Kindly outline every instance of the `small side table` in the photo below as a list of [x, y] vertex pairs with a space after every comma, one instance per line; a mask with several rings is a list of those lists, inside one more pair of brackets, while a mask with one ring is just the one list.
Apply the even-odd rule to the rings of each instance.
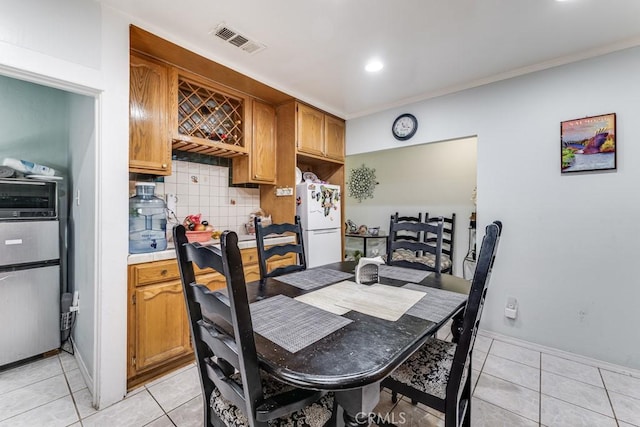
[[356, 252], [360, 252], [360, 256], [369, 257], [381, 256], [386, 254], [387, 240], [389, 236], [382, 234], [377, 235], [361, 234], [357, 234], [345, 233], [345, 260], [356, 260]]

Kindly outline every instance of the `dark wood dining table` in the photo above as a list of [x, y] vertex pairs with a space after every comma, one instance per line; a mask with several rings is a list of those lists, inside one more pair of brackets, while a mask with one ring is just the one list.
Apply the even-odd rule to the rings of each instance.
[[[352, 320], [352, 322], [318, 341], [294, 353], [288, 351], [260, 335], [255, 333], [256, 346], [263, 369], [284, 382], [303, 388], [335, 392], [336, 399], [343, 411], [343, 419], [346, 425], [358, 425], [367, 424], [368, 416], [379, 402], [380, 394], [380, 382], [412, 354], [447, 321], [460, 312], [464, 305], [464, 301], [437, 321], [424, 320], [405, 313], [396, 321], [388, 321], [352, 310], [342, 316]], [[261, 300], [278, 295], [284, 295], [293, 298], [308, 292], [280, 281], [276, 278], [271, 278], [262, 286], [257, 282], [247, 283], [250, 302]], [[461, 278], [446, 274], [438, 275], [432, 273], [418, 283], [426, 287], [442, 289], [468, 295], [471, 283]], [[355, 267], [355, 262], [339, 262], [321, 267], [352, 273]], [[407, 281], [380, 277], [379, 283], [398, 287], [406, 285]]]

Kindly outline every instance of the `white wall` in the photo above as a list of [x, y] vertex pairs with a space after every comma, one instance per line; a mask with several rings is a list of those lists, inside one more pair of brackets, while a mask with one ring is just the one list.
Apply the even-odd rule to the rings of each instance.
[[450, 217], [452, 213], [456, 213], [456, 222], [454, 252], [454, 274], [462, 276], [462, 262], [468, 250], [468, 228], [470, 214], [476, 209], [470, 197], [476, 185], [477, 141], [475, 137], [425, 144], [416, 144], [407, 146], [403, 143], [396, 143], [397, 148], [347, 156], [345, 164], [347, 183], [351, 178], [351, 171], [364, 165], [375, 170], [377, 184], [374, 190], [374, 197], [359, 201], [349, 195], [348, 186], [346, 192], [346, 218], [354, 221], [357, 225], [380, 226], [382, 230], [388, 232], [391, 215], [395, 213], [414, 216], [428, 212], [430, 217], [443, 215]]
[[[635, 369], [640, 369], [640, 334], [636, 327], [640, 289], [633, 266], [640, 256], [640, 223], [637, 219], [640, 212], [640, 120], [640, 84], [640, 47], [532, 74], [348, 121], [347, 126], [347, 155], [390, 148], [396, 144], [389, 131], [393, 119], [402, 112], [412, 112], [421, 122], [414, 142], [435, 141], [478, 134], [478, 208], [479, 230], [495, 218], [504, 221], [504, 230], [483, 316], [483, 328], [519, 338]], [[564, 120], [613, 112], [617, 113], [618, 168], [616, 172], [560, 175], [559, 123]], [[519, 302], [518, 319], [512, 322], [503, 316], [507, 296], [515, 296]]]
[[73, 339], [78, 355], [80, 365], [86, 381], [90, 386], [94, 384], [95, 361], [96, 357], [95, 346], [96, 308], [96, 264], [95, 260], [96, 222], [95, 168], [96, 162], [95, 107], [95, 98], [79, 95], [69, 94], [70, 117], [69, 154], [69, 164], [70, 212], [68, 237], [70, 265], [69, 278], [71, 290], [78, 292], [80, 309], [76, 316], [76, 323], [73, 332]]
[[93, 244], [96, 254], [91, 260], [90, 250], [75, 261], [95, 264], [94, 288], [97, 302], [83, 301], [87, 304], [95, 304], [95, 361], [93, 395], [96, 406], [103, 407], [121, 399], [126, 391], [126, 294], [127, 254], [128, 130], [129, 20], [94, 1], [78, 0], [60, 0], [53, 2], [46, 0], [4, 1], [0, 21], [0, 74], [14, 76], [96, 98], [96, 149], [98, 162], [95, 166], [95, 185], [92, 189], [96, 197], [96, 232], [86, 244]]

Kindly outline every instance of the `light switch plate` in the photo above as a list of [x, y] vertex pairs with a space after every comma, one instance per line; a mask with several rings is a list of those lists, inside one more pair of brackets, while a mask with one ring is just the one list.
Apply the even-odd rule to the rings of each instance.
[[276, 196], [292, 196], [293, 194], [293, 188], [289, 187], [285, 187], [281, 188], [277, 188], [276, 191]]

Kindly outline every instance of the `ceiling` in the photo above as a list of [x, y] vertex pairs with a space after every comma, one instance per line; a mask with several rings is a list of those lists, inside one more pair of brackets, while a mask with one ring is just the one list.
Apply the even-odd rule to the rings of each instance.
[[[130, 16], [132, 23], [170, 41], [334, 114], [348, 119], [444, 94], [634, 46], [640, 45], [640, 0], [422, 0], [179, 0], [98, 0]], [[266, 49], [252, 55], [209, 34], [220, 24], [224, 23], [254, 41], [266, 45]], [[386, 64], [380, 72], [370, 74], [364, 70], [365, 61], [375, 56]]]

